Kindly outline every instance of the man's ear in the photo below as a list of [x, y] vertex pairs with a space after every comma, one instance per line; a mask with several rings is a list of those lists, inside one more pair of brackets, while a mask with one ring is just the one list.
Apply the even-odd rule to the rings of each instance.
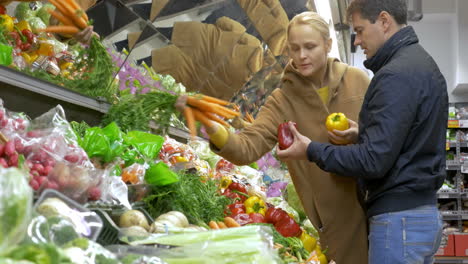
[[385, 33], [387, 33], [391, 28], [394, 24], [395, 22], [392, 16], [386, 11], [382, 11], [379, 15], [378, 18], [378, 22], [380, 22]]

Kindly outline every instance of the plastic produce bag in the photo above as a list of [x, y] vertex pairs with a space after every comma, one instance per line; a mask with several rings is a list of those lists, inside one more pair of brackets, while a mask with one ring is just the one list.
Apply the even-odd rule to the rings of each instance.
[[134, 147], [143, 155], [153, 161], [158, 155], [164, 142], [164, 138], [160, 136], [140, 131], [131, 131], [126, 134], [125, 143]]
[[179, 178], [177, 174], [170, 169], [168, 165], [162, 162], [158, 162], [160, 163], [150, 165], [150, 166], [147, 170], [145, 176], [145, 181], [149, 184], [155, 185], [158, 186], [163, 186], [178, 182]]
[[[136, 245], [151, 244], [179, 246], [169, 249], [155, 248], [155, 254], [169, 264], [174, 263], [211, 263], [215, 264], [230, 263], [253, 263], [260, 264], [281, 263], [276, 251], [273, 248], [273, 239], [271, 227], [250, 225], [237, 228], [222, 229], [203, 232], [198, 232], [163, 236], [159, 235], [154, 235], [144, 240], [129, 242], [132, 246]], [[145, 252], [146, 255], [153, 255], [149, 252]]]
[[27, 175], [23, 172], [15, 168], [7, 168], [9, 169], [0, 168], [0, 196], [0, 252], [4, 252], [6, 249], [15, 245], [21, 241], [26, 233], [27, 226], [30, 220], [32, 209], [32, 205], [33, 193], [27, 182]]

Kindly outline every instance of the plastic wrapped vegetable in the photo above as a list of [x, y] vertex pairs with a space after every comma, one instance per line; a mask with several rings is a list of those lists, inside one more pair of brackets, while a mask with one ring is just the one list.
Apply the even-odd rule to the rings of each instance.
[[26, 20], [30, 18], [35, 17], [39, 9], [41, 9], [43, 5], [40, 1], [35, 1], [37, 2], [22, 2], [18, 4], [15, 10], [15, 16], [19, 21], [24, 20]]
[[48, 10], [52, 10], [51, 11], [55, 10], [55, 6], [49, 3], [46, 3], [37, 11], [36, 16], [40, 18], [48, 27], [49, 23], [50, 17], [51, 16]]
[[47, 27], [45, 23], [38, 17], [27, 18], [26, 20], [29, 24], [31, 28], [34, 33], [38, 33], [38, 30], [41, 29], [45, 29]]
[[6, 247], [11, 247], [22, 240], [26, 232], [27, 226], [31, 217], [33, 193], [27, 182], [27, 175], [23, 172], [15, 168], [11, 168], [5, 169], [1, 168], [0, 171], [0, 193], [0, 253], [8, 248]]

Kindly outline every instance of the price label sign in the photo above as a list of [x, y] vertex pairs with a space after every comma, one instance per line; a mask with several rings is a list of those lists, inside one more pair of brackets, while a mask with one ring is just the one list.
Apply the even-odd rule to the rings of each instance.
[[468, 173], [468, 166], [466, 165], [462, 165], [461, 168], [461, 172], [464, 173]]
[[446, 150], [449, 150], [450, 148], [450, 142], [448, 141], [446, 141]]
[[448, 128], [459, 128], [460, 126], [460, 120], [448, 120]]
[[459, 120], [459, 127], [462, 128], [468, 128], [468, 120]]

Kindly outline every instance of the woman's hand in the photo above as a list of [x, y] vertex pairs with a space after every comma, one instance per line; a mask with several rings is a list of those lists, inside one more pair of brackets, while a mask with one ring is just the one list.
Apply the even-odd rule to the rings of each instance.
[[310, 139], [300, 134], [292, 123], [293, 122], [289, 122], [289, 127], [294, 138], [293, 144], [288, 148], [283, 150], [280, 150], [278, 146], [277, 149], [277, 154], [280, 159], [285, 161], [288, 160], [308, 160], [307, 155], [307, 149], [311, 141]]
[[93, 26], [87, 26], [86, 28], [81, 31], [77, 33], [73, 36], [76, 40], [84, 44], [89, 44], [92, 36], [96, 36], [99, 37], [99, 35], [95, 32], [93, 30]]
[[343, 131], [337, 130], [333, 130], [333, 132], [328, 131], [328, 135], [330, 142], [334, 144], [339, 145], [353, 144], [357, 142], [359, 130], [358, 125], [357, 123], [349, 119], [348, 120], [350, 126], [349, 129]]

